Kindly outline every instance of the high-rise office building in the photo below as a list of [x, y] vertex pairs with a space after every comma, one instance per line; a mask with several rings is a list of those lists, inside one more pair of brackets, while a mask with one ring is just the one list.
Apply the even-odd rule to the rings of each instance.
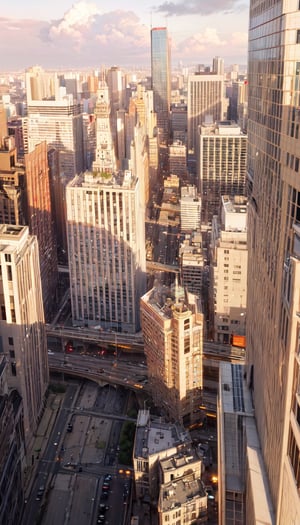
[[148, 369], [149, 384], [154, 401], [159, 407], [163, 406], [168, 416], [186, 425], [194, 423], [199, 419], [199, 407], [201, 403], [202, 375], [203, 316], [198, 298], [191, 294], [185, 292], [183, 288], [176, 285], [174, 289], [162, 286], [156, 286], [141, 298], [141, 315], [142, 325]]
[[213, 63], [212, 72], [215, 74], [220, 75], [224, 75], [224, 59], [218, 56], [217, 56], [213, 58]]
[[234, 81], [231, 86], [228, 86], [229, 94], [228, 96], [229, 100], [229, 108], [228, 113], [229, 119], [236, 121], [244, 132], [247, 128], [248, 104], [248, 82], [247, 78], [242, 80]]
[[42, 413], [45, 393], [48, 385], [48, 366], [47, 343], [45, 329], [37, 237], [29, 235], [28, 226], [0, 225], [0, 261], [1, 273], [0, 286], [1, 308], [0, 330], [1, 334], [1, 346], [8, 363], [8, 384], [10, 388], [15, 388], [23, 398], [25, 436], [26, 444], [30, 444]]
[[70, 180], [78, 173], [82, 172], [85, 167], [83, 163], [83, 134], [82, 115], [80, 104], [73, 100], [73, 96], [66, 94], [66, 87], [59, 87], [58, 78], [53, 75], [39, 73], [38, 78], [32, 70], [26, 72], [27, 117], [24, 120], [24, 147], [26, 153], [30, 153], [36, 145], [45, 140], [48, 146], [56, 148], [59, 153], [59, 171], [60, 177]]
[[210, 272], [211, 314], [213, 329], [213, 337], [215, 341], [229, 344], [232, 339], [233, 335], [245, 335], [246, 306], [247, 290], [247, 199], [243, 197], [230, 198], [223, 195], [221, 212], [219, 216], [213, 216], [210, 247], [211, 254], [210, 258], [211, 264]]
[[9, 389], [7, 382], [7, 364], [3, 353], [0, 359], [0, 404], [1, 408], [0, 417], [0, 441], [1, 445], [0, 466], [0, 523], [13, 524], [21, 523], [24, 499], [24, 488], [23, 475], [25, 448], [23, 418], [23, 403], [20, 394], [14, 389]]
[[52, 319], [54, 311], [53, 310], [56, 305], [56, 293], [58, 277], [57, 250], [52, 217], [50, 188], [48, 164], [47, 149], [47, 145], [45, 141], [34, 147], [32, 152], [25, 154], [26, 187], [27, 203], [27, 213], [29, 230], [31, 235], [36, 235], [38, 240], [40, 263], [40, 271], [42, 287], [44, 310], [46, 321], [48, 322]]
[[197, 191], [196, 186], [191, 185], [187, 186], [182, 186], [180, 190], [181, 193], [180, 198], [180, 214], [181, 232], [191, 233], [194, 230], [200, 230], [201, 226], [201, 199]]
[[0, 223], [5, 224], [20, 224], [25, 225], [27, 220], [27, 216], [26, 181], [25, 168], [23, 164], [22, 165], [17, 163], [17, 152], [14, 143], [14, 138], [12, 137], [3, 136], [0, 140]]
[[180, 274], [181, 281], [184, 287], [191, 293], [197, 295], [200, 299], [203, 291], [204, 259], [202, 240], [202, 235], [200, 231], [193, 230], [188, 234], [186, 234], [184, 240], [181, 244], [179, 250]]
[[[300, 162], [299, 143], [300, 109], [300, 15], [299, 2], [294, 0], [251, 0], [250, 7], [248, 76], [249, 80], [248, 161], [249, 200], [248, 215], [248, 239], [249, 259], [247, 317], [247, 380], [251, 389], [257, 427], [276, 517], [276, 524], [285, 525], [300, 523], [300, 400], [299, 396], [300, 380], [300, 322], [299, 313], [300, 295]], [[249, 491], [247, 502], [252, 497]]]
[[178, 141], [174, 141], [169, 147], [169, 166], [170, 174], [176, 175], [180, 177], [181, 181], [185, 181], [188, 177], [187, 168], [187, 161], [186, 146], [182, 142]]
[[49, 321], [52, 316], [58, 276], [56, 245], [52, 219], [52, 216], [46, 142], [39, 144], [29, 153], [25, 154], [25, 165], [17, 162], [17, 154], [14, 142], [14, 137], [5, 136], [0, 139], [0, 223], [5, 224], [23, 225], [27, 224], [31, 235], [37, 235], [38, 241], [45, 318]]
[[180, 140], [183, 144], [187, 145], [187, 105], [184, 103], [177, 103], [171, 106], [171, 134], [174, 141]]
[[68, 249], [71, 291], [72, 319], [77, 324], [96, 326], [100, 324], [104, 328], [131, 333], [138, 331], [140, 326], [139, 300], [146, 290], [145, 255], [145, 244], [144, 221], [140, 219], [144, 214], [140, 204], [139, 180], [128, 171], [114, 174], [91, 172], [76, 177], [66, 187]]
[[169, 134], [170, 104], [170, 48], [168, 32], [166, 27], [151, 28], [151, 64], [152, 88], [154, 95], [154, 110], [157, 115], [157, 125], [161, 134], [160, 139], [164, 142], [168, 140]]
[[197, 171], [199, 190], [202, 200], [202, 221], [206, 224], [212, 220], [213, 215], [218, 214], [221, 206], [221, 195], [244, 195], [246, 186], [247, 136], [235, 122], [227, 121], [223, 121], [216, 124], [198, 127], [198, 139], [199, 143], [197, 159]]
[[124, 106], [125, 92], [125, 86], [124, 75], [118, 66], [114, 66], [107, 70], [107, 76], [106, 74], [108, 88], [109, 88], [110, 100], [112, 107], [112, 111], [115, 118], [116, 112]]
[[13, 137], [14, 139], [17, 152], [17, 158], [19, 162], [23, 162], [24, 160], [24, 150], [23, 129], [22, 118], [20, 117], [12, 117], [8, 119], [7, 127], [8, 131], [8, 135]]
[[27, 104], [31, 105], [34, 101], [49, 100], [53, 100], [58, 97], [59, 87], [59, 80], [57, 74], [52, 72], [48, 72], [44, 71], [40, 66], [34, 66], [27, 69], [25, 73], [26, 89]]
[[198, 126], [208, 123], [212, 123], [223, 120], [224, 112], [224, 79], [223, 75], [198, 73], [188, 75], [188, 93], [187, 116], [187, 130], [188, 152], [196, 156], [198, 130]]
[[2, 102], [0, 105], [0, 139], [1, 139], [6, 136], [7, 136], [7, 118], [5, 108]]

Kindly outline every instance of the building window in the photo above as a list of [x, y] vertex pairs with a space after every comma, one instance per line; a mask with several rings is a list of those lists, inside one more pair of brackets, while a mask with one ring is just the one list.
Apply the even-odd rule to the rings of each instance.
[[297, 44], [300, 44], [300, 30], [297, 30], [297, 34], [296, 41]]
[[11, 347], [12, 345], [13, 347], [14, 343], [13, 337], [8, 337], [8, 342]]
[[5, 305], [1, 305], [1, 318], [2, 320], [6, 320], [6, 312]]
[[299, 450], [294, 436], [292, 430], [290, 430], [288, 449], [288, 453], [293, 471], [294, 471], [294, 475], [296, 483], [298, 489], [299, 491], [300, 485], [300, 461]]
[[12, 269], [10, 265], [8, 265], [7, 268], [7, 275], [8, 281], [12, 281]]

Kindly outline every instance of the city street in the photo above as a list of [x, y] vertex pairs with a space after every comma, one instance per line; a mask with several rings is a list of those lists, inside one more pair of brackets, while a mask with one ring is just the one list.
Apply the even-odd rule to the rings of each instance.
[[33, 525], [39, 523], [60, 525], [90, 525], [97, 523], [98, 509], [101, 502], [102, 486], [105, 474], [111, 475], [110, 489], [106, 498], [105, 524], [122, 523], [127, 511], [127, 498], [124, 506], [123, 495], [124, 483], [131, 479], [131, 470], [119, 463], [119, 442], [123, 421], [136, 421], [125, 414], [136, 403], [130, 392], [121, 387], [112, 387], [108, 385], [101, 387], [94, 383], [88, 382], [84, 384], [69, 382], [61, 406], [57, 409], [56, 419], [52, 428], [48, 428], [35, 467], [35, 477], [25, 510], [22, 524]]

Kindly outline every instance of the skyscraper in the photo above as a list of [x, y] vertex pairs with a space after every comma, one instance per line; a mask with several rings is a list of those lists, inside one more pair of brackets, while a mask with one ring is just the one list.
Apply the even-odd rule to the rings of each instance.
[[202, 126], [198, 128], [198, 139], [199, 143], [197, 161], [198, 181], [199, 189], [202, 199], [202, 221], [205, 223], [211, 222], [213, 215], [217, 215], [221, 206], [221, 195], [245, 195], [246, 179], [247, 136], [235, 122], [229, 121], [222, 121], [217, 124]]
[[187, 122], [188, 144], [188, 152], [196, 155], [198, 126], [207, 122], [212, 124], [223, 119], [224, 109], [224, 75], [197, 73], [189, 75], [188, 80], [188, 105]]
[[55, 298], [58, 278], [57, 251], [53, 225], [51, 205], [49, 175], [47, 153], [47, 143], [44, 141], [35, 146], [34, 150], [29, 153], [25, 154], [26, 188], [28, 210], [27, 208], [28, 222], [31, 235], [37, 235], [39, 249], [41, 278], [45, 318], [48, 323], [53, 316], [53, 309], [56, 304]]
[[27, 445], [31, 442], [43, 409], [44, 398], [48, 383], [48, 365], [47, 346], [44, 319], [37, 238], [29, 235], [28, 226], [0, 225], [0, 266], [1, 270], [0, 287], [1, 309], [0, 316], [1, 347], [8, 363], [8, 384], [10, 388], [16, 388], [23, 399], [24, 415], [25, 439]]
[[170, 102], [170, 50], [168, 33], [166, 27], [159, 27], [151, 29], [151, 64], [152, 88], [154, 95], [154, 110], [157, 114], [157, 123], [158, 127], [161, 131], [161, 137], [162, 141], [167, 141], [169, 134]]
[[213, 320], [213, 336], [215, 341], [229, 344], [233, 335], [245, 335], [246, 300], [247, 296], [247, 199], [242, 197], [229, 198], [228, 196], [222, 196], [222, 208], [220, 216], [213, 216], [210, 249], [210, 256], [211, 266], [210, 270], [211, 316]]
[[55, 237], [52, 222], [50, 192], [46, 141], [36, 145], [30, 153], [25, 154], [25, 165], [18, 163], [14, 141], [14, 137], [4, 136], [0, 140], [0, 223], [19, 225], [29, 225], [30, 235], [37, 235], [38, 241], [45, 317], [49, 320], [53, 312], [52, 312], [56, 290], [58, 274]]
[[139, 301], [145, 290], [145, 241], [143, 213], [140, 204], [139, 180], [128, 171], [115, 174], [88, 172], [71, 180], [66, 189], [67, 209], [67, 227], [71, 293], [72, 317], [74, 322], [94, 326], [101, 325], [105, 328], [131, 333], [139, 331]]
[[39, 72], [37, 77], [34, 67], [26, 73], [27, 116], [24, 120], [24, 145], [26, 153], [30, 153], [36, 145], [45, 140], [48, 146], [57, 148], [59, 155], [59, 175], [69, 180], [84, 169], [82, 113], [79, 103], [73, 100], [73, 96], [66, 94], [66, 88], [61, 87], [59, 88], [57, 76]]
[[299, 150], [300, 100], [300, 16], [299, 2], [292, 0], [250, 0], [249, 66], [248, 177], [249, 188], [248, 231], [249, 267], [248, 280], [247, 325], [247, 380], [251, 389], [258, 431], [273, 503], [276, 513], [276, 524], [284, 525], [300, 523], [300, 361], [300, 313], [300, 154]]
[[213, 67], [212, 69], [214, 74], [223, 75], [224, 75], [224, 59], [218, 56], [215, 56], [213, 59]]

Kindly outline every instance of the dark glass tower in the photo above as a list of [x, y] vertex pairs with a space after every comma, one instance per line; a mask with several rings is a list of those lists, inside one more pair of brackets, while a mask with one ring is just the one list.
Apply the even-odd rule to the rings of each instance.
[[300, 297], [300, 51], [300, 3], [293, 0], [251, 0], [250, 7], [248, 76], [249, 81], [248, 162], [249, 203], [248, 214], [248, 248], [249, 252], [248, 277], [247, 338], [248, 383], [251, 388], [257, 426], [272, 499], [276, 514], [276, 523], [284, 525], [300, 523]]
[[151, 62], [152, 88], [154, 96], [154, 110], [157, 115], [157, 123], [161, 136], [161, 140], [167, 141], [169, 134], [169, 123], [170, 101], [170, 51], [168, 33], [166, 27], [160, 27], [151, 29]]

